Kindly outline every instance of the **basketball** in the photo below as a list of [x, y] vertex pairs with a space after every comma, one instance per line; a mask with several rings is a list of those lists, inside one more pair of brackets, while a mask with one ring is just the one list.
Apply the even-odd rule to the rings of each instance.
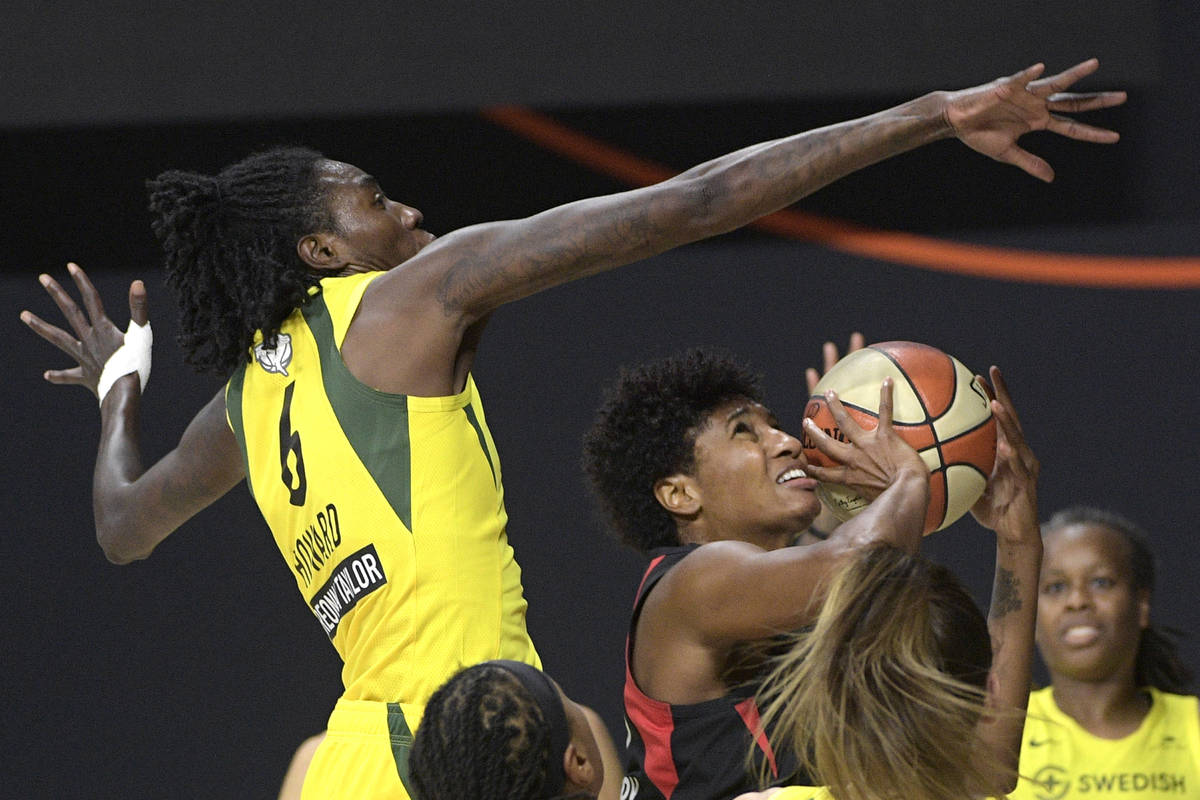
[[[807, 404], [804, 416], [813, 418], [817, 426], [834, 439], [845, 440], [822, 394], [832, 388], [851, 417], [866, 431], [877, 427], [881, 382], [888, 377], [893, 379], [893, 429], [918, 452], [930, 470], [930, 502], [924, 529], [926, 534], [945, 528], [967, 513], [983, 492], [994, 465], [997, 434], [986, 385], [956, 359], [934, 347], [913, 342], [895, 341], [870, 345], [843, 358], [820, 380]], [[816, 489], [821, 501], [843, 522], [864, 509], [870, 502], [847, 487], [823, 483]], [[834, 462], [816, 448], [808, 435], [803, 436], [804, 454], [811, 464], [833, 466]]]

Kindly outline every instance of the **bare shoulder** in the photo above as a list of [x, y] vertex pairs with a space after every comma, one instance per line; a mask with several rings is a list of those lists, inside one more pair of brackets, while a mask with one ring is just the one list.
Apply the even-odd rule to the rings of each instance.
[[678, 622], [693, 615], [703, 618], [707, 616], [706, 607], [726, 595], [725, 584], [740, 580], [767, 551], [755, 545], [744, 541], [724, 540], [704, 544], [689, 553], [665, 574], [646, 601], [646, 609], [656, 609], [650, 613], [667, 613]]
[[464, 377], [471, 365], [463, 363], [463, 342], [472, 318], [444, 302], [439, 293], [448, 265], [457, 250], [453, 243], [437, 240], [412, 258], [385, 273], [367, 287], [341, 347], [343, 360], [355, 378], [374, 389], [392, 393], [427, 396], [446, 396], [461, 390]]

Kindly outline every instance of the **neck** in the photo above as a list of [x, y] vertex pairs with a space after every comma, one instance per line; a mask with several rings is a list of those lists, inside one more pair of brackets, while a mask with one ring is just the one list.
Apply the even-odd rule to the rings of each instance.
[[743, 530], [731, 525], [719, 525], [709, 524], [703, 520], [698, 519], [677, 524], [679, 541], [684, 544], [702, 544], [719, 541], [741, 541], [753, 544], [765, 550], [775, 550], [792, 544], [796, 537], [794, 532], [771, 532], [759, 530]]
[[1052, 679], [1052, 689], [1055, 702], [1061, 710], [1090, 732], [1103, 738], [1120, 738], [1134, 732], [1150, 710], [1149, 696], [1135, 685], [1131, 675], [1123, 675], [1100, 681], [1087, 681], [1056, 675]]

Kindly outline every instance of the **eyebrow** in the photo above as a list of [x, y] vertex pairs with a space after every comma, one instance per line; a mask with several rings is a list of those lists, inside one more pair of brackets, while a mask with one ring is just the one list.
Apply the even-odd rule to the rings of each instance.
[[378, 188], [379, 183], [376, 177], [365, 173], [354, 181], [359, 185], [372, 185]]
[[736, 408], [726, 416], [725, 421], [727, 423], [739, 416], [747, 415], [751, 409], [747, 406], [743, 405]]

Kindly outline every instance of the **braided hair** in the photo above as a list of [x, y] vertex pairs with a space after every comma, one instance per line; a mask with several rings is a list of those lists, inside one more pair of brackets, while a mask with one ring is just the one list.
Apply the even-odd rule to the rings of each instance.
[[[427, 704], [409, 756], [409, 773], [416, 800], [536, 800], [556, 797], [563, 800], [563, 772], [550, 769], [563, 754], [553, 754], [554, 727], [534, 695], [511, 670], [496, 662], [486, 662], [459, 672], [434, 693]], [[586, 793], [570, 797], [592, 798]], [[556, 690], [553, 702], [560, 703]]]
[[[1069, 526], [1082, 525], [1101, 527], [1115, 532], [1126, 542], [1131, 583], [1135, 591], [1144, 590], [1151, 595], [1155, 585], [1155, 558], [1150, 548], [1148, 536], [1142, 528], [1132, 521], [1114, 512], [1087, 506], [1076, 506], [1056, 512], [1042, 527], [1042, 537]], [[1184, 634], [1176, 629], [1159, 625], [1150, 625], [1141, 632], [1135, 661], [1134, 676], [1137, 686], [1153, 686], [1165, 692], [1186, 694], [1194, 676], [1179, 654], [1176, 642]]]
[[180, 312], [179, 343], [185, 353], [185, 360], [199, 371], [225, 375], [247, 359], [256, 331], [262, 330], [267, 347], [274, 346], [277, 331], [288, 314], [308, 301], [311, 288], [318, 285], [319, 276], [308, 268], [295, 249], [300, 238], [309, 233], [337, 230], [317, 178], [323, 155], [302, 147], [280, 147], [251, 155], [227, 167], [214, 176], [176, 170], [166, 171], [147, 183], [153, 230], [165, 250], [166, 281], [174, 291]]

